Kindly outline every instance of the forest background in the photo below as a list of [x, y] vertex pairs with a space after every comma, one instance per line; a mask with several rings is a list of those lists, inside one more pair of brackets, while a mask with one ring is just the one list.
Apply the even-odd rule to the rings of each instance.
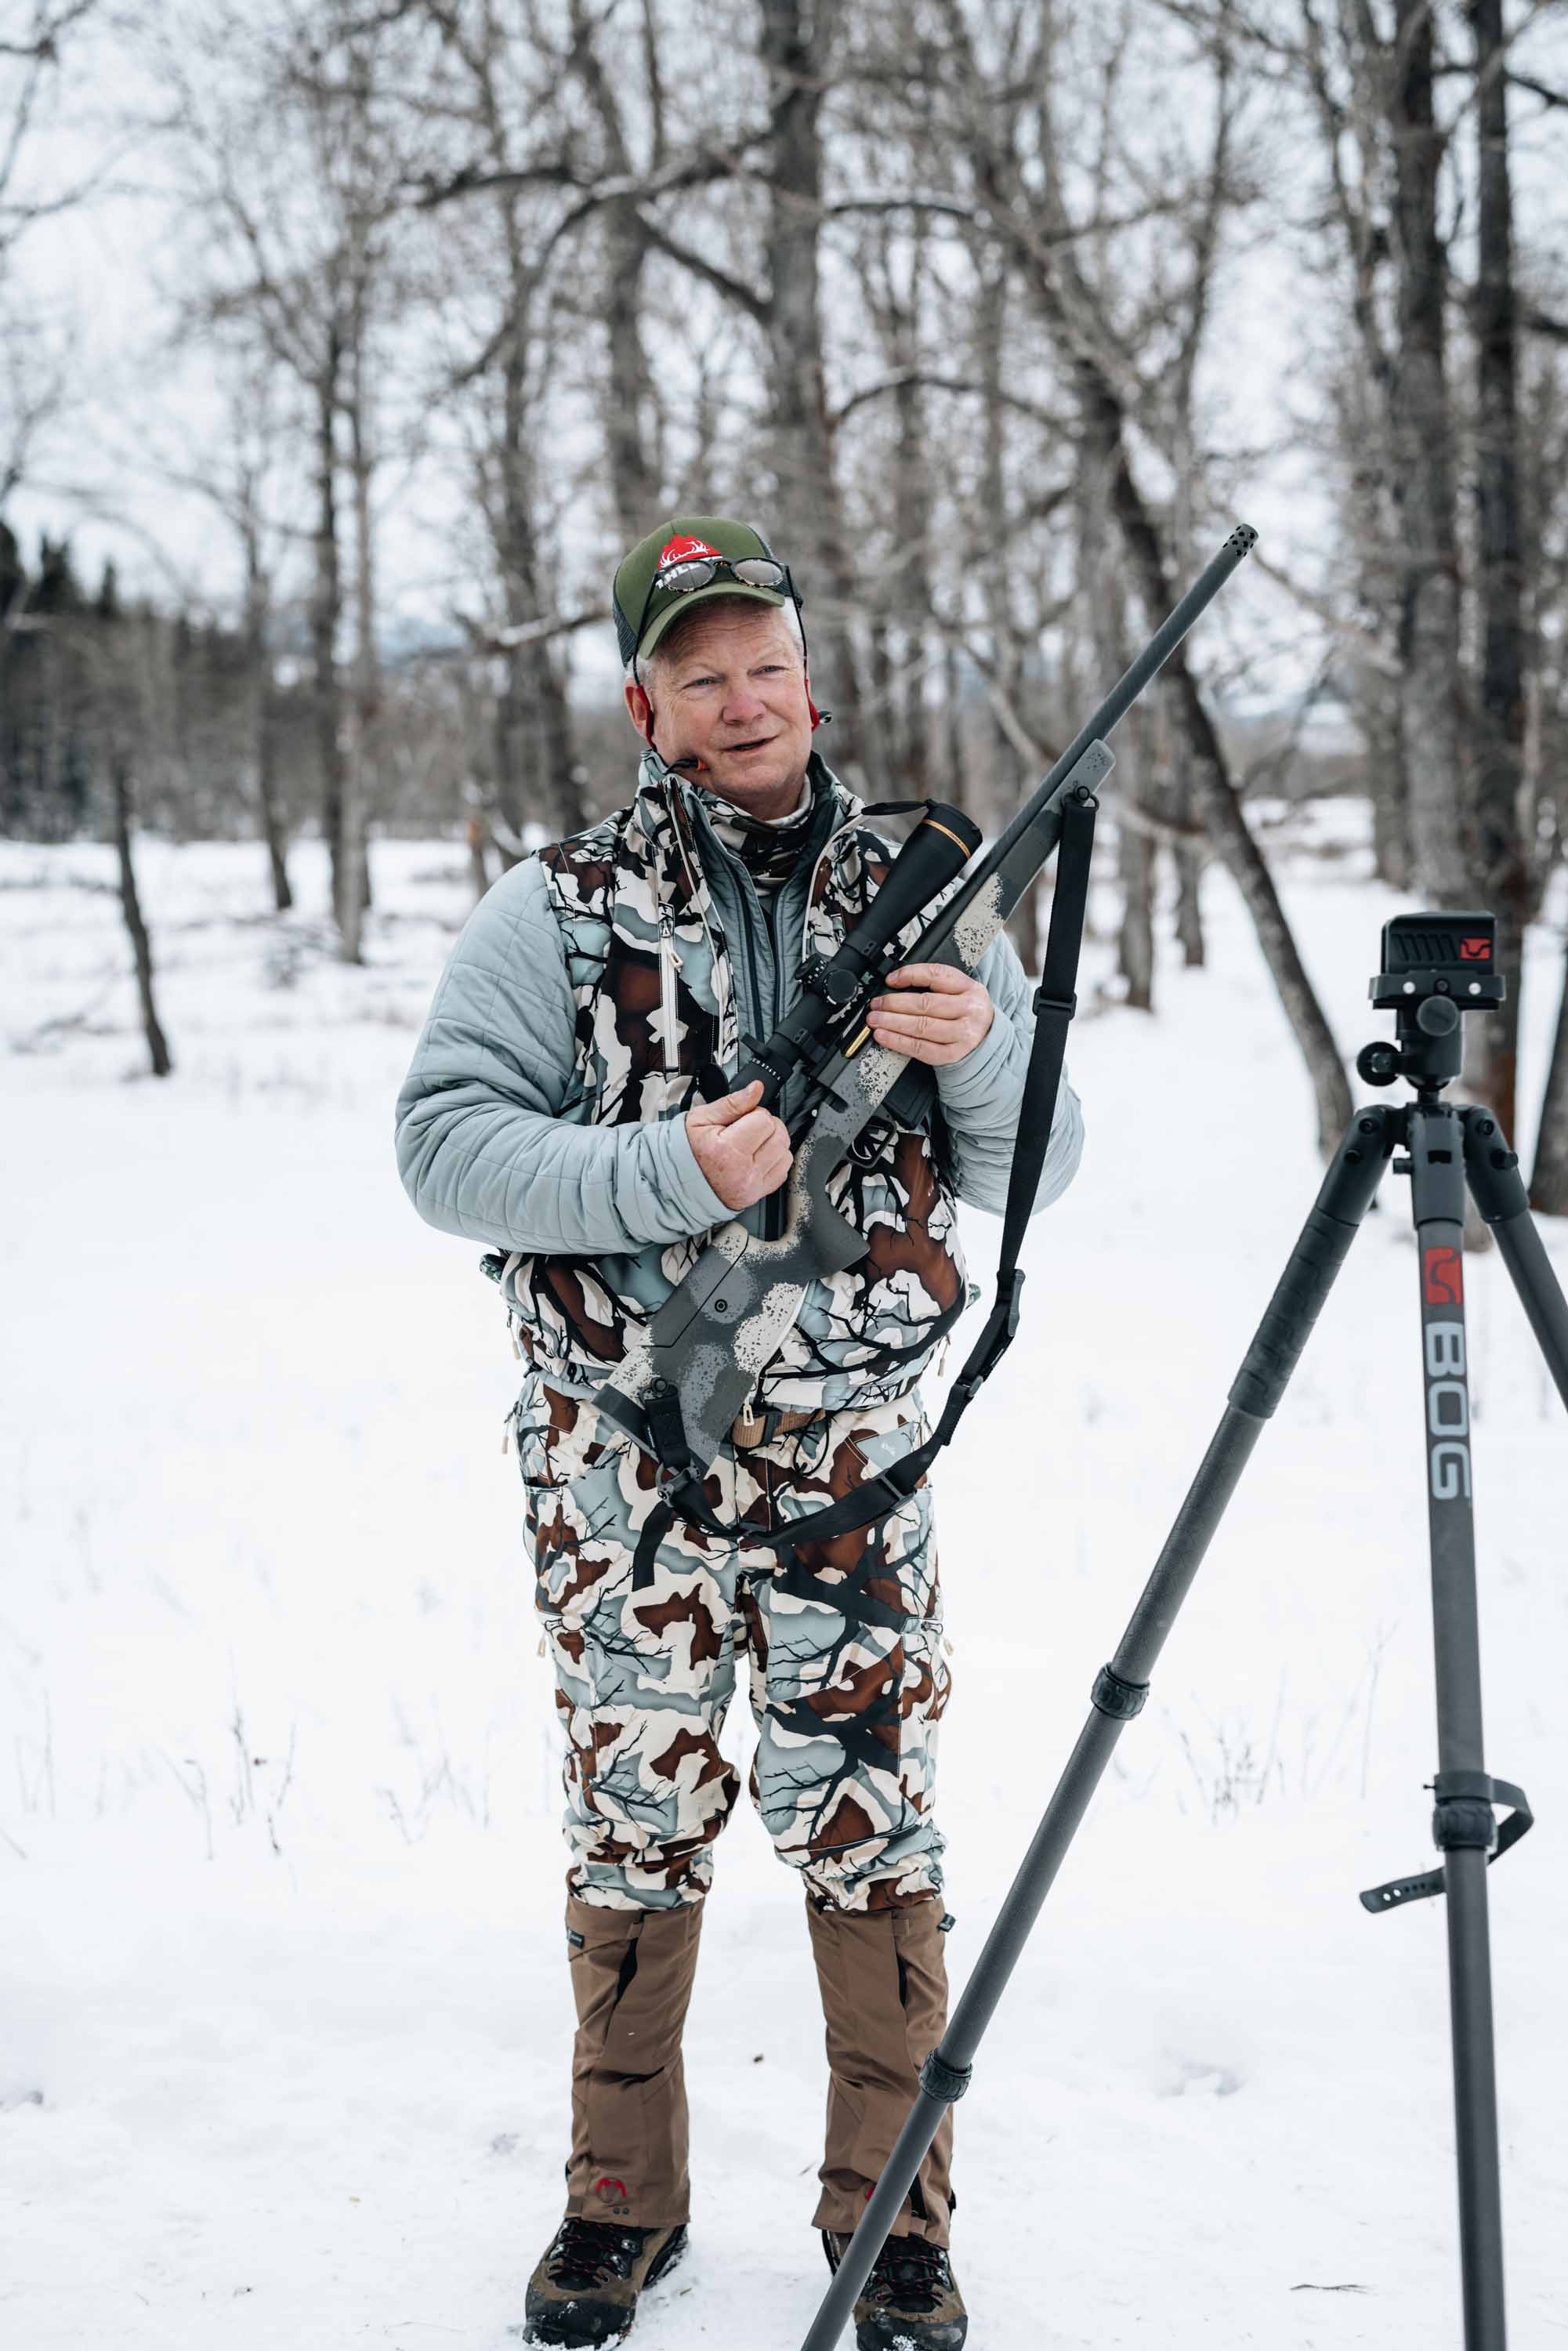
[[[318, 830], [332, 857], [331, 954], [360, 962], [380, 838], [462, 829], [478, 885], [524, 850], [624, 800], [632, 775], [606, 611], [613, 560], [662, 514], [684, 507], [756, 515], [800, 581], [833, 765], [872, 797], [953, 796], [995, 829], [1239, 515], [1265, 533], [1244, 581], [1125, 726], [1112, 801], [1124, 1001], [1152, 1010], [1161, 953], [1203, 961], [1203, 869], [1218, 860], [1238, 883], [1309, 1075], [1325, 1148], [1350, 1111], [1346, 1074], [1269, 870], [1270, 811], [1317, 793], [1370, 797], [1379, 877], [1422, 903], [1494, 907], [1511, 975], [1563, 851], [1568, 471], [1568, 46], [1561, 1], [1128, 0], [1109, 8], [956, 0], [618, 0], [368, 5], [10, 0], [0, 38], [0, 831], [26, 839], [114, 838], [153, 1070], [172, 1068], [134, 873], [136, 835], [259, 841], [258, 904], [288, 908], [290, 841]], [[1558, 1019], [1531, 1171], [1535, 1206], [1568, 1214], [1568, 1020]], [[1502, 1011], [1472, 1022], [1467, 1086], [1515, 1130], [1518, 979]], [[1038, 905], [1014, 920], [1026, 964], [1039, 960]], [[1174, 947], [1156, 937], [1166, 869]]]

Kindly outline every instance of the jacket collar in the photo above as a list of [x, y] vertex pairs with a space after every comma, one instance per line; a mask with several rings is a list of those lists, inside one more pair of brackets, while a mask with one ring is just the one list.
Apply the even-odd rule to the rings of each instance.
[[[690, 777], [671, 768], [650, 747], [640, 764], [638, 791], [633, 804], [637, 823], [652, 840], [667, 829], [675, 810], [684, 818], [688, 840], [695, 835], [702, 792]], [[833, 830], [852, 821], [864, 803], [835, 776], [817, 753], [810, 754], [805, 778], [815, 802], [824, 791], [834, 799]]]

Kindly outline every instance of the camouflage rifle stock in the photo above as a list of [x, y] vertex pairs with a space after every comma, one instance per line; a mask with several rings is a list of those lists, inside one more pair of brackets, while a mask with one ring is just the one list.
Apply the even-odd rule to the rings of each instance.
[[785, 1022], [734, 1081], [764, 1079], [764, 1101], [776, 1100], [784, 1077], [808, 1058], [810, 1080], [789, 1123], [794, 1155], [779, 1234], [759, 1238], [737, 1218], [718, 1230], [594, 1401], [659, 1459], [667, 1496], [701, 1480], [792, 1326], [811, 1280], [855, 1263], [865, 1253], [866, 1239], [838, 1214], [827, 1196], [827, 1182], [909, 1065], [907, 1058], [872, 1044], [862, 1015], [870, 998], [897, 963], [943, 961], [973, 974], [988, 946], [1058, 845], [1063, 805], [1071, 795], [1092, 796], [1114, 762], [1104, 740], [1256, 542], [1256, 531], [1239, 525], [992, 847], [963, 877], [930, 924], [896, 959], [885, 934], [883, 956], [867, 967], [863, 955], [853, 957], [846, 985], [832, 986], [833, 965], [807, 977], [817, 1005], [808, 1025], [827, 1033], [827, 1050], [802, 1048], [801, 1022]]

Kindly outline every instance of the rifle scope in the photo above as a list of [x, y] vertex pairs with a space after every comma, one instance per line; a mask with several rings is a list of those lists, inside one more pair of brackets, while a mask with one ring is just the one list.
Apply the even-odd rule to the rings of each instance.
[[935, 802], [902, 847], [871, 904], [831, 957], [817, 956], [803, 969], [801, 999], [763, 1044], [746, 1040], [753, 1058], [744, 1064], [732, 1083], [737, 1092], [758, 1078], [763, 1082], [763, 1103], [771, 1106], [788, 1079], [803, 1064], [814, 1071], [838, 1046], [831, 1033], [857, 1014], [894, 962], [889, 952], [896, 936], [962, 869], [983, 839], [979, 828], [959, 810]]

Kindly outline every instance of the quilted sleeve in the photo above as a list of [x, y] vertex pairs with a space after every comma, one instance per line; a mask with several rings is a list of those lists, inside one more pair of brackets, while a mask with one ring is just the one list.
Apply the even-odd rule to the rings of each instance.
[[574, 1256], [630, 1252], [706, 1231], [732, 1215], [700, 1172], [682, 1119], [607, 1127], [566, 1123], [559, 1117], [574, 1070], [574, 1002], [567, 977], [563, 942], [538, 859], [528, 858], [502, 876], [476, 908], [449, 957], [396, 1105], [395, 1142], [401, 1180], [420, 1215], [438, 1229], [501, 1249]]
[[[1003, 931], [988, 946], [977, 971], [996, 1005], [996, 1017], [982, 1042], [961, 1061], [936, 1068], [939, 1100], [954, 1148], [958, 1197], [1000, 1215], [1005, 1209], [1017, 1125], [1034, 1030], [1030, 986], [1015, 949]], [[1037, 1213], [1063, 1192], [1077, 1170], [1083, 1144], [1083, 1116], [1064, 1066], [1045, 1162], [1032, 1213]]]

